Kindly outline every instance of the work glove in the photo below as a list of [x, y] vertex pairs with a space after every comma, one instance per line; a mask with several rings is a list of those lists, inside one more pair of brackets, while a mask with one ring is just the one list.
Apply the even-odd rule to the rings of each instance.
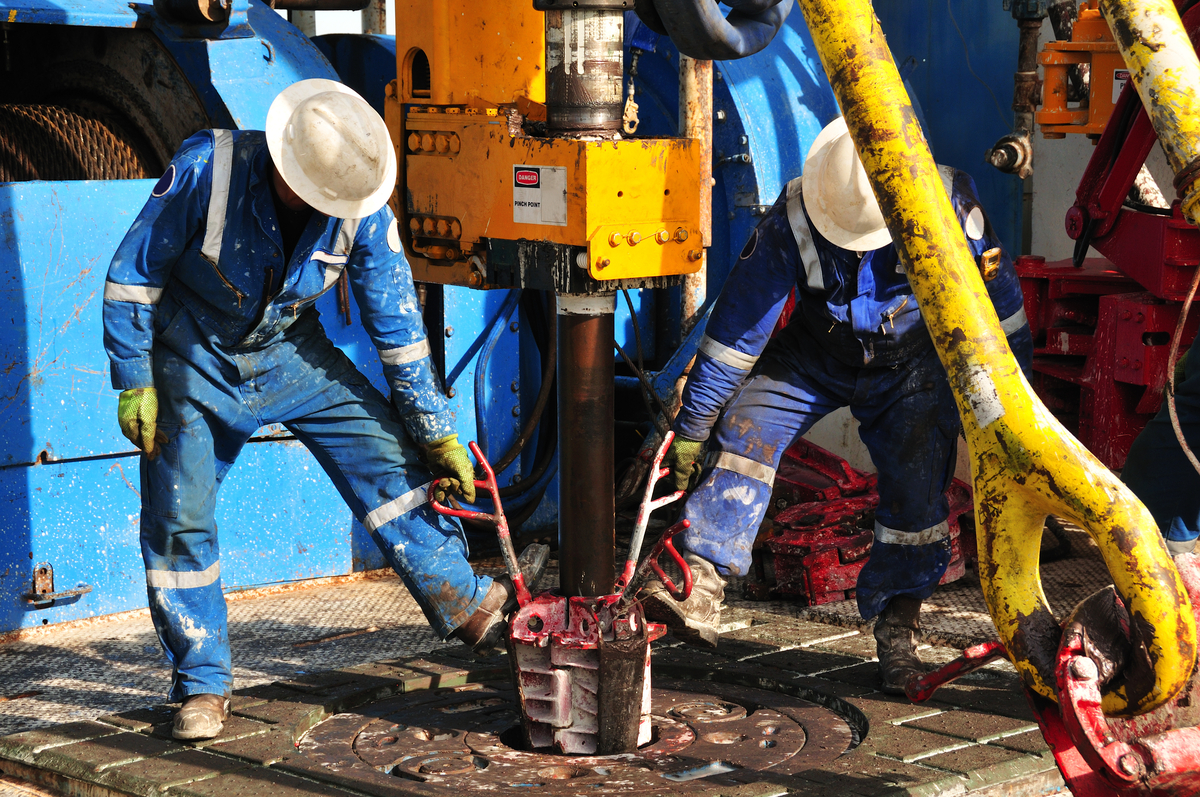
[[467, 449], [458, 443], [457, 433], [434, 441], [427, 445], [426, 453], [429, 466], [439, 485], [433, 494], [439, 502], [445, 502], [448, 492], [455, 492], [469, 503], [475, 502], [474, 469]]
[[121, 431], [135, 446], [144, 452], [151, 460], [159, 454], [159, 446], [170, 441], [167, 435], [157, 428], [158, 404], [157, 392], [154, 386], [124, 390], [118, 396], [118, 420]]
[[696, 486], [702, 469], [700, 458], [704, 443], [676, 435], [663, 459], [662, 465], [670, 469], [674, 484], [676, 490], [690, 490]]

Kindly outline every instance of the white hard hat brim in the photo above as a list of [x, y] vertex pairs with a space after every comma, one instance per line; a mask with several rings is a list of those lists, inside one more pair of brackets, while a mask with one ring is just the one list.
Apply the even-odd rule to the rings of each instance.
[[[357, 200], [330, 198], [303, 171], [295, 159], [284, 147], [285, 131], [295, 109], [311, 96], [327, 92], [338, 92], [362, 99], [356, 92], [337, 81], [313, 78], [297, 82], [283, 90], [275, 99], [268, 110], [265, 132], [269, 152], [274, 163], [289, 188], [314, 209], [333, 218], [354, 219], [363, 218], [376, 212], [386, 204], [395, 189], [397, 177], [397, 163], [394, 149], [390, 144], [385, 148], [387, 159], [383, 181], [377, 190], [367, 197]], [[377, 114], [372, 114], [371, 124], [375, 133], [390, 142], [390, 136], [385, 123]]]
[[802, 175], [802, 191], [805, 198], [805, 209], [820, 233], [833, 244], [848, 250], [864, 252], [882, 248], [893, 241], [885, 223], [867, 232], [846, 230], [824, 212], [819, 203], [808, 199], [817, 197], [820, 191], [819, 178], [821, 167], [834, 145], [841, 137], [849, 135], [844, 117], [840, 116], [820, 131], [807, 153]]

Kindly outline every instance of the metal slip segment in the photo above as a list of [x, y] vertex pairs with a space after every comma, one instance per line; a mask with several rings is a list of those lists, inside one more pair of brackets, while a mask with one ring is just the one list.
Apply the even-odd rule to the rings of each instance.
[[[518, 608], [511, 618], [507, 638], [525, 738], [530, 748], [556, 747], [565, 754], [628, 753], [651, 741], [650, 643], [665, 635], [665, 626], [646, 622], [636, 592], [650, 571], [656, 572], [674, 599], [687, 600], [693, 581], [688, 565], [670, 543], [674, 535], [689, 527], [685, 520], [668, 529], [639, 568], [636, 563], [651, 511], [681, 498], [682, 490], [655, 500], [654, 487], [669, 471], [659, 466], [674, 437], [669, 431], [656, 452], [639, 515], [639, 522], [625, 567], [609, 593], [597, 597], [557, 595], [551, 592], [530, 596], [514, 550], [492, 467], [474, 440], [468, 446], [487, 476], [475, 484], [490, 491], [494, 507], [493, 514], [445, 507], [434, 498], [439, 481], [429, 484], [428, 499], [435, 512], [448, 516], [489, 521], [496, 527], [503, 559], [517, 594]], [[663, 550], [667, 550], [682, 570], [684, 585], [677, 589], [656, 561]]]
[[801, 0], [801, 7], [901, 257], [953, 389], [971, 453], [982, 581], [989, 608], [1010, 657], [1030, 689], [1054, 700], [1054, 657], [1060, 632], [1037, 578], [1040, 532], [1050, 512], [1079, 524], [1096, 540], [1132, 619], [1132, 643], [1141, 649], [1118, 686], [1105, 693], [1104, 710], [1113, 715], [1147, 712], [1171, 699], [1187, 682], [1196, 658], [1196, 625], [1187, 594], [1146, 508], [1037, 401], [1015, 362], [937, 175], [935, 165], [871, 7], [866, 0]]

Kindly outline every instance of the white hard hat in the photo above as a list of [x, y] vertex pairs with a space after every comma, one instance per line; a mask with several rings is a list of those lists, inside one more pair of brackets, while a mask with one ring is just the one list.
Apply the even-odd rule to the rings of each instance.
[[808, 214], [820, 233], [833, 244], [846, 249], [862, 252], [878, 249], [890, 243], [892, 239], [843, 117], [839, 116], [819, 132], [806, 157], [802, 178], [803, 197]]
[[384, 206], [395, 188], [397, 175], [396, 155], [386, 125], [377, 112], [359, 95], [339, 82], [323, 79], [308, 79], [296, 83], [283, 90], [274, 100], [267, 114], [266, 137], [270, 155], [285, 182], [298, 196], [315, 209], [331, 217], [351, 219], [366, 217]]

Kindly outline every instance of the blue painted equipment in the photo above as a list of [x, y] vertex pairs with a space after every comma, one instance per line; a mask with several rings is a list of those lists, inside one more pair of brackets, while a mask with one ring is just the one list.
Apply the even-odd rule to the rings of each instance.
[[[90, 180], [75, 136], [62, 136], [48, 161], [76, 170], [59, 177], [10, 174], [0, 155], [0, 317], [10, 321], [0, 341], [0, 496], [0, 632], [145, 607], [145, 576], [136, 545], [140, 488], [136, 456], [115, 425], [116, 393], [110, 387], [101, 341], [100, 310], [104, 273], [119, 242], [179, 143], [205, 127], [262, 129], [268, 105], [280, 89], [301, 78], [339, 76], [380, 108], [397, 59], [390, 37], [330, 36], [311, 42], [259, 0], [234, 0], [229, 24], [166, 22], [149, 3], [114, 0], [0, 0], [6, 23], [0, 108], [50, 106], [66, 111], [30, 116], [34, 140], [48, 140], [48, 119], [92, 120], [93, 141], [123, 143], [129, 168], [148, 179]], [[800, 15], [792, 14], [771, 46], [749, 58], [717, 65], [714, 107], [713, 245], [709, 257], [709, 296], [714, 298], [750, 231], [788, 179], [797, 175], [810, 141], [837, 110]], [[227, 591], [383, 567], [383, 558], [309, 454], [278, 427], [261, 429], [226, 480], [217, 512], [222, 548], [222, 583]], [[507, 292], [430, 285], [425, 296], [426, 324], [461, 440], [479, 439], [482, 427], [493, 460], [512, 446], [535, 404], [545, 367], [544, 331], [554, 307], [538, 306], [527, 293], [505, 319]], [[641, 109], [641, 135], [675, 135], [679, 56], [673, 44], [628, 18], [625, 63], [638, 65], [633, 79]], [[693, 354], [703, 323], [685, 339], [679, 334], [680, 290], [631, 291], [651, 380], [664, 396]], [[526, 528], [550, 528], [558, 514], [551, 428], [542, 426], [500, 476], [502, 488], [517, 478], [519, 495], [504, 498], [515, 518], [523, 506], [530, 516]], [[352, 298], [342, 304], [333, 290], [317, 304], [331, 337], [383, 391], [380, 366]], [[51, 564], [56, 593], [91, 585], [92, 591], [46, 605], [30, 602], [36, 566]], [[636, 351], [630, 314], [618, 300], [615, 338], [632, 357]], [[964, 152], [981, 153], [995, 136], [991, 130], [973, 142], [959, 127], [955, 145]], [[935, 75], [917, 72], [927, 109], [937, 90]], [[1003, 87], [1011, 68], [1000, 63], [987, 76]], [[904, 20], [904, 40], [918, 40], [917, 20]], [[995, 219], [1004, 204], [980, 188]], [[633, 387], [631, 378], [618, 376], [619, 391]], [[941, 161], [973, 168], [938, 151]], [[496, 341], [484, 357], [489, 333]]]

